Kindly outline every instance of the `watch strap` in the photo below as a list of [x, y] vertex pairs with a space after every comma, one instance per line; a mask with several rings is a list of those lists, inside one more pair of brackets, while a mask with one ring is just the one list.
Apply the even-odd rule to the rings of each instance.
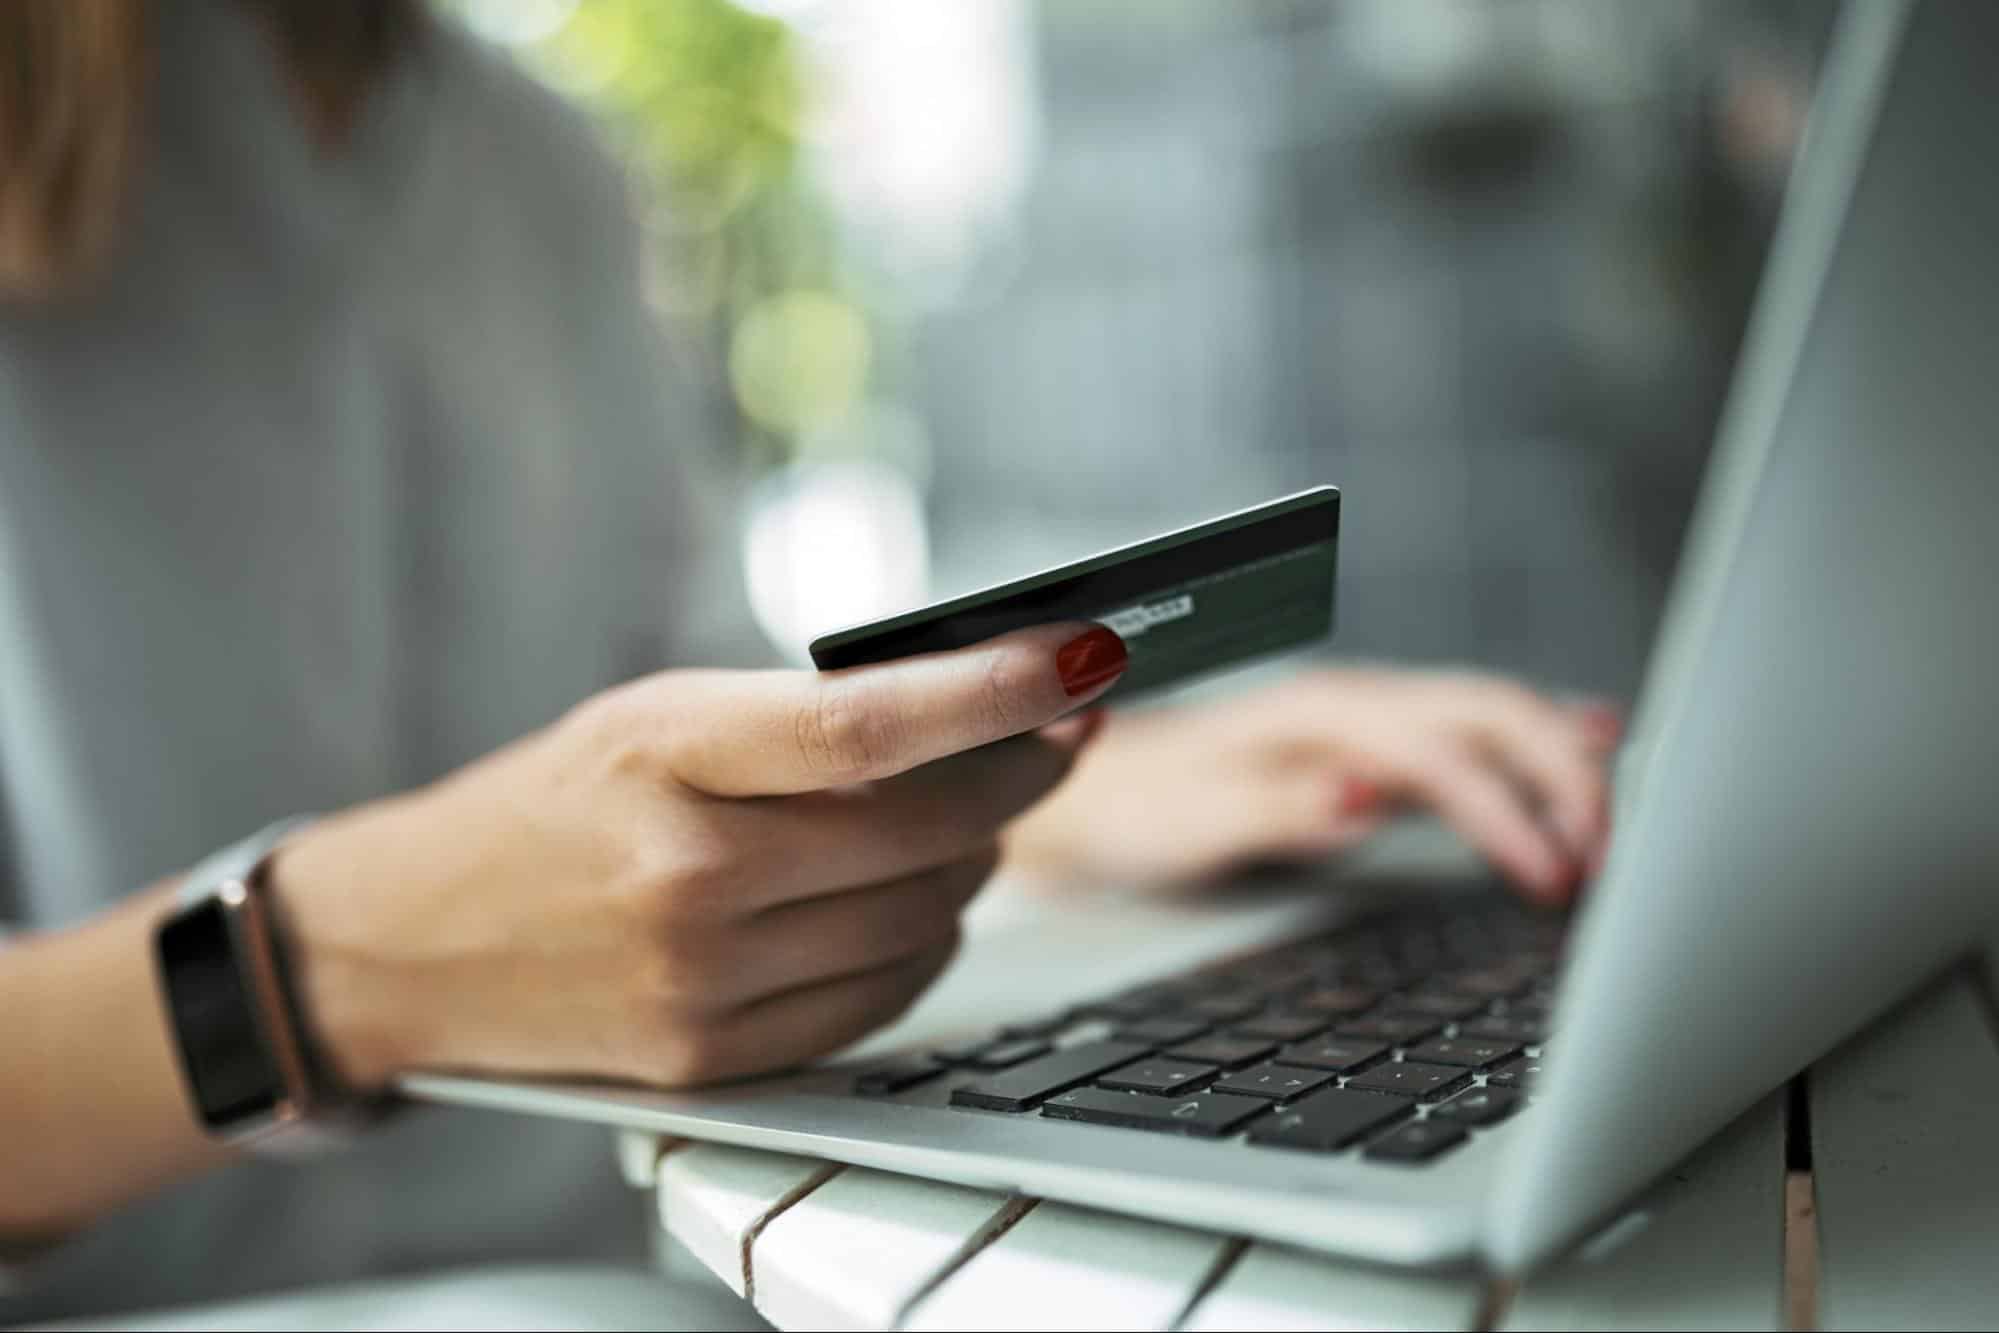
[[347, 1144], [357, 1133], [382, 1118], [393, 1105], [388, 1098], [363, 1097], [350, 1090], [324, 1057], [324, 1047], [301, 1000], [281, 913], [265, 881], [268, 862], [284, 841], [313, 822], [315, 816], [303, 815], [279, 820], [203, 859], [186, 874], [178, 897], [184, 908], [234, 882], [259, 898], [264, 929], [263, 947], [274, 974], [273, 999], [280, 1012], [262, 1015], [261, 1022], [281, 1024], [288, 1031], [310, 1093], [310, 1114], [239, 1141], [259, 1154], [294, 1156], [321, 1152]]

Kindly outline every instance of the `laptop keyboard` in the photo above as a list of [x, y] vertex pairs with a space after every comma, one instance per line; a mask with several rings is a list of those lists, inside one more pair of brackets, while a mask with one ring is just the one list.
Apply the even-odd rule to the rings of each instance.
[[1499, 900], [1467, 907], [1427, 904], [1391, 910], [1328, 933], [1130, 989], [1030, 1021], [1007, 1024], [985, 1040], [880, 1063], [857, 1076], [856, 1093], [888, 1096], [951, 1074], [969, 1077], [951, 1089], [949, 1104], [955, 1108], [1245, 1143], [1253, 1148], [1328, 1153], [1355, 1151], [1380, 1164], [1431, 1163], [1515, 1113], [1532, 1097], [1547, 1039], [1549, 1008], [1564, 919]]

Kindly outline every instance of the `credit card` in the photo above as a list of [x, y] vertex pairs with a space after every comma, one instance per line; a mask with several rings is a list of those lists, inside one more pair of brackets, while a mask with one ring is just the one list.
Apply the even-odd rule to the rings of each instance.
[[1099, 621], [1117, 631], [1129, 647], [1129, 667], [1110, 693], [1122, 699], [1321, 640], [1333, 631], [1340, 492], [1322, 486], [926, 607], [822, 635], [810, 644], [811, 658], [824, 671], [960, 648], [1024, 627], [1068, 619]]

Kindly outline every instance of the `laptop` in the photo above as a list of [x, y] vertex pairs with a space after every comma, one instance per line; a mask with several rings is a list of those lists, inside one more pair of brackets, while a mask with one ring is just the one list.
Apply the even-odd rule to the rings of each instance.
[[1697, 515], [1619, 771], [1614, 848], [1573, 920], [1535, 914], [1500, 895], [1357, 895], [1344, 917], [1288, 940], [1042, 1012], [1031, 997], [974, 1039], [694, 1092], [424, 1074], [403, 1080], [409, 1095], [782, 1150], [1203, 1226], [1389, 1264], [1525, 1270], [1585, 1236], [1691, 1150], [1890, 1004], [1971, 951], [1999, 907], [1999, 815], [1993, 811], [1999, 669], [1999, 160], [1987, 53], [1999, 49], [1999, 5], [1871, 0], [1843, 13], [1815, 101]]

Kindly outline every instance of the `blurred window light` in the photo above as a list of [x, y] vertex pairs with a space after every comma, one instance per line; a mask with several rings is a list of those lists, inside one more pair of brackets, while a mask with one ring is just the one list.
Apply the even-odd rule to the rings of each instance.
[[897, 469], [867, 459], [837, 462], [793, 464], [765, 477], [751, 492], [744, 532], [744, 561], [751, 611], [763, 631], [793, 662], [806, 662], [805, 645], [817, 634], [924, 603], [929, 569], [927, 533], [920, 497], [911, 481]]
[[866, 272], [872, 256], [952, 260], [1019, 187], [1027, 92], [1015, 84], [1025, 43], [1018, 0], [956, 0], [889, 5], [844, 0], [437, 0], [550, 84], [586, 100], [630, 170], [645, 244], [640, 278], [645, 298], [695, 349], [705, 388], [732, 403], [729, 431], [743, 464], [768, 473], [756, 487], [741, 532], [752, 614], [774, 644], [798, 657], [812, 631], [922, 600], [930, 566], [920, 487], [929, 470], [929, 434], [909, 406], [880, 395], [872, 381], [880, 364], [895, 365], [895, 326], [873, 318]]
[[1021, 193], [1036, 145], [1037, 128], [1031, 57], [1031, 16], [1019, 0], [842, 0], [815, 7], [799, 29], [818, 93], [810, 128], [814, 164], [842, 217], [874, 239], [872, 259], [902, 278], [946, 278], [966, 262], [983, 239], [1007, 222]]

